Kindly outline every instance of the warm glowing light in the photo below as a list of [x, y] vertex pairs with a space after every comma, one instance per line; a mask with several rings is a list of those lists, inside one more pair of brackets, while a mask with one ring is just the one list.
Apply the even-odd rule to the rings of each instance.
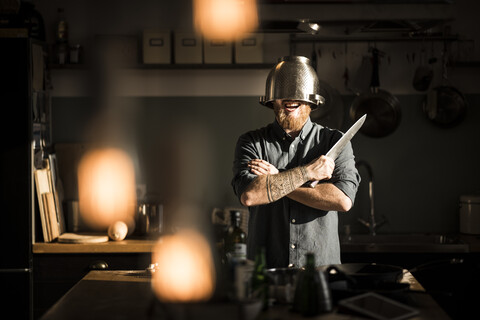
[[239, 39], [246, 34], [254, 31], [258, 25], [258, 17], [256, 0], [194, 0], [194, 20], [197, 30], [206, 38], [212, 40], [218, 40], [231, 41]]
[[195, 302], [208, 300], [213, 294], [215, 283], [215, 273], [212, 254], [210, 247], [206, 239], [199, 233], [193, 230], [183, 230], [174, 235], [165, 236], [159, 240], [152, 253], [152, 263], [156, 264], [157, 268], [152, 277], [152, 288], [159, 300], [166, 302]]
[[85, 154], [81, 160], [78, 169], [78, 181], [79, 209], [85, 222], [92, 227], [98, 229], [107, 228], [113, 223], [117, 221], [125, 221], [127, 224], [132, 221], [136, 206], [135, 174], [133, 163], [128, 154], [119, 149], [111, 148], [95, 149]]

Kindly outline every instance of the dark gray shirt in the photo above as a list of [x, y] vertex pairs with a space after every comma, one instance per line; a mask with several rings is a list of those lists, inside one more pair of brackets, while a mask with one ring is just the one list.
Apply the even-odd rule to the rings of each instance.
[[[290, 199], [286, 196], [270, 204], [249, 207], [249, 216], [247, 246], [247, 252], [248, 258], [254, 260], [255, 249], [263, 245], [266, 249], [266, 258], [268, 268], [286, 267], [291, 264], [297, 267], [303, 267], [305, 263], [305, 254], [312, 251], [315, 255], [316, 265], [340, 264], [340, 247], [338, 233], [338, 216], [336, 211], [324, 211], [312, 208]], [[308, 163], [328, 151], [342, 135], [340, 131], [327, 128], [308, 120], [299, 135], [293, 140], [276, 121], [260, 129], [248, 132], [240, 136], [237, 142], [234, 161], [232, 185], [235, 193], [239, 198], [246, 188], [257, 176], [249, 171], [248, 162], [253, 159], [262, 159], [273, 165], [280, 171], [291, 169]], [[349, 143], [335, 161], [335, 167], [332, 178], [328, 182], [333, 184], [343, 192], [354, 202], [356, 192], [360, 181], [360, 177], [356, 168], [351, 143]]]

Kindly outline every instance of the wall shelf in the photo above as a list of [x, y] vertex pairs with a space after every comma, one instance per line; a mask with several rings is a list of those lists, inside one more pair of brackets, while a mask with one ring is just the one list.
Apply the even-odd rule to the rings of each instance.
[[[204, 70], [209, 69], [209, 70], [214, 69], [269, 69], [273, 67], [275, 63], [265, 63], [243, 64], [140, 64], [123, 66], [122, 69], [158, 69], [171, 70], [200, 69]], [[50, 64], [49, 67], [52, 70], [88, 70], [90, 66], [83, 64]]]

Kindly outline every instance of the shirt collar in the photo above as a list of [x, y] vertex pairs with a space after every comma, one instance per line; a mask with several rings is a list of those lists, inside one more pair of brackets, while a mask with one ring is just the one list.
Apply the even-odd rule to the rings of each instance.
[[[276, 118], [273, 124], [273, 129], [275, 134], [278, 138], [283, 140], [288, 139], [291, 141], [293, 141], [292, 137], [284, 131], [284, 130], [277, 121]], [[311, 119], [309, 117], [300, 132], [298, 137], [303, 141], [311, 130], [313, 126]]]
[[310, 118], [310, 116], [307, 120], [300, 133], [299, 136], [300, 137], [302, 141], [306, 139], [306, 137], [311, 130], [313, 126], [312, 122]]

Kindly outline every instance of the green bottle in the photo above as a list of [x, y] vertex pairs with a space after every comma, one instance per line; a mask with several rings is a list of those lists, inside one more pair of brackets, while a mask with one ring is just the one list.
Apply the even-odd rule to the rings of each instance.
[[235, 263], [246, 260], [247, 249], [246, 248], [246, 234], [241, 227], [241, 211], [231, 211], [230, 215], [231, 221], [231, 225], [228, 231], [226, 242], [226, 254], [230, 262]]
[[324, 273], [316, 269], [315, 261], [315, 257], [313, 253], [306, 253], [306, 262], [305, 269], [299, 273], [298, 280], [295, 292], [293, 310], [300, 313], [304, 316], [314, 316], [326, 312], [330, 312], [332, 309], [332, 302], [330, 289]]
[[253, 298], [261, 299], [263, 302], [262, 310], [268, 309], [269, 303], [269, 296], [268, 292], [269, 288], [266, 273], [266, 268], [265, 247], [258, 247], [256, 253], [255, 258], [254, 269], [252, 274], [251, 283], [251, 290]]

